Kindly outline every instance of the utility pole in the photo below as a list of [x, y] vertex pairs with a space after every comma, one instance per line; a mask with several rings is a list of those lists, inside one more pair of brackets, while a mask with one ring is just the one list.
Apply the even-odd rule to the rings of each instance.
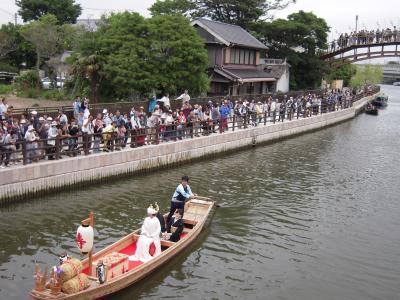
[[18, 23], [18, 14], [16, 13], [14, 14], [15, 22], [15, 27]]
[[356, 23], [355, 30], [356, 34], [358, 31], [358, 17], [360, 16], [356, 15]]

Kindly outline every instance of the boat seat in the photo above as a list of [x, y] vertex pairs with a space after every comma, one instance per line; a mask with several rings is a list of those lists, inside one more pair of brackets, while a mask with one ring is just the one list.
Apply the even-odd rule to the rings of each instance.
[[183, 218], [184, 223], [186, 224], [193, 225], [193, 226], [197, 224], [197, 221], [195, 220]]
[[175, 242], [165, 240], [161, 240], [161, 246], [164, 247], [170, 247], [176, 244], [175, 243]]

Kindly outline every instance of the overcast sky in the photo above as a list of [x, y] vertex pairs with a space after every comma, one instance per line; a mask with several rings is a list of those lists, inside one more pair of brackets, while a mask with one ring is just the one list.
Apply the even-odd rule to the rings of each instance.
[[[378, 1], [356, 0], [337, 0], [333, 1], [311, 0], [297, 0], [297, 4], [293, 4], [284, 10], [274, 13], [275, 17], [285, 17], [289, 14], [299, 10], [312, 11], [317, 15], [325, 19], [331, 27], [330, 39], [338, 36], [338, 32], [354, 30], [355, 26], [355, 16], [359, 14], [359, 28], [361, 29], [365, 27], [369, 29], [375, 28], [379, 25], [381, 27], [391, 27], [394, 25], [400, 26], [400, 0], [382, 0]], [[84, 8], [80, 18], [97, 18], [104, 13], [115, 11], [121, 11], [126, 10], [135, 11], [145, 16], [149, 16], [148, 9], [156, 0], [75, 0]], [[15, 0], [0, 0], [0, 23], [14, 22], [14, 15], [17, 11], [15, 4]], [[20, 17], [17, 21], [21, 22]]]

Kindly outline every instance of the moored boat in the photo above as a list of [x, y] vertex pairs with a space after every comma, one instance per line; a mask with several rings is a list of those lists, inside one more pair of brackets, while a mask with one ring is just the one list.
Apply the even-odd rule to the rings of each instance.
[[[88, 283], [86, 288], [78, 292], [68, 294], [63, 291], [54, 292], [54, 287], [44, 286], [37, 285], [30, 293], [33, 298], [46, 300], [53, 299], [97, 299], [109, 295], [125, 288], [135, 283], [149, 275], [163, 264], [169, 261], [175, 257], [197, 239], [203, 228], [211, 216], [215, 206], [215, 202], [211, 200], [207, 200], [191, 199], [186, 204], [183, 218], [184, 224], [184, 229], [179, 242], [173, 242], [166, 240], [161, 240], [161, 244], [162, 250], [161, 254], [144, 263], [140, 261], [129, 261], [128, 257], [134, 254], [136, 249], [136, 244], [140, 235], [140, 229], [136, 230], [113, 244], [94, 254], [81, 262], [85, 280], [88, 279]], [[114, 259], [113, 263], [110, 269], [106, 271], [106, 275], [102, 279], [94, 274], [97, 273], [96, 265], [97, 267], [110, 258]], [[83, 284], [78, 276], [79, 284]]]
[[372, 103], [375, 107], [379, 108], [386, 107], [388, 102], [388, 97], [386, 95], [382, 94], [379, 94], [381, 95], [377, 95], [372, 101]]
[[374, 115], [378, 115], [378, 110], [375, 106], [370, 103], [366, 103], [368, 104], [365, 107], [365, 113], [368, 114]]

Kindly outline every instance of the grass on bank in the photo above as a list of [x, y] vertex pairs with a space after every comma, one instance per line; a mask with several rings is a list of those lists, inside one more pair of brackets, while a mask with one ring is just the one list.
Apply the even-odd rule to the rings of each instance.
[[0, 96], [3, 97], [14, 93], [17, 97], [37, 99], [39, 100], [42, 99], [58, 101], [63, 101], [69, 99], [63, 90], [54, 89], [48, 90], [33, 88], [27, 88], [22, 90], [16, 89], [15, 85], [9, 84], [0, 84]]
[[13, 86], [11, 85], [4, 84], [0, 84], [0, 96], [4, 96], [9, 94], [12, 93], [13, 89]]

